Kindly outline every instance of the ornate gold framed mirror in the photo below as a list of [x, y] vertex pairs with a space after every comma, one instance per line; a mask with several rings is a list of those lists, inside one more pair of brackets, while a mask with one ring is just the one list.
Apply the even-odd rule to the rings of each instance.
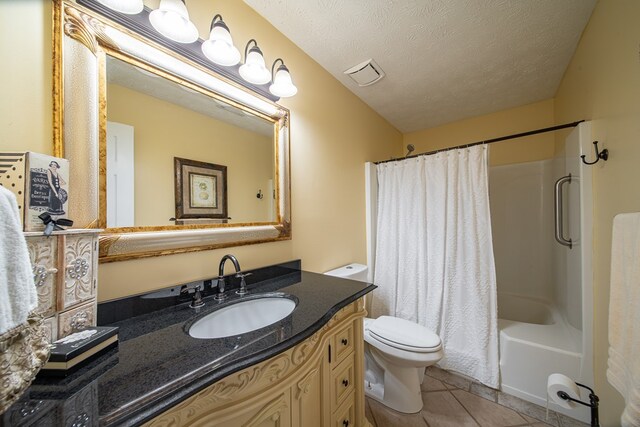
[[[100, 261], [105, 262], [291, 239], [289, 141], [289, 111], [270, 100], [71, 0], [54, 0], [54, 155], [70, 160], [70, 191], [72, 199], [69, 216], [78, 228], [103, 228], [100, 238]], [[225, 169], [190, 166], [180, 166], [176, 159], [189, 159], [188, 165], [216, 165]], [[174, 190], [178, 173], [181, 179], [180, 191]], [[187, 210], [190, 216], [179, 216]]]

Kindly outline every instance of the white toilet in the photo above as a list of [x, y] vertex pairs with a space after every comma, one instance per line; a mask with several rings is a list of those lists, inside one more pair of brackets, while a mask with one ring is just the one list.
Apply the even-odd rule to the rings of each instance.
[[[424, 377], [425, 368], [438, 362], [444, 356], [440, 338], [428, 329], [413, 322], [390, 316], [382, 316], [376, 319], [365, 318], [364, 324], [365, 356], [365, 394], [391, 408], [404, 413], [415, 413], [421, 410], [423, 405], [420, 386]], [[367, 282], [367, 266], [360, 264], [350, 264], [324, 273], [333, 276]]]

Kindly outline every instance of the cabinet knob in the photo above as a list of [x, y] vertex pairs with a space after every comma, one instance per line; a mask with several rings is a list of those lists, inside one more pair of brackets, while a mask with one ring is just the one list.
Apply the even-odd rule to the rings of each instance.
[[341, 342], [343, 345], [347, 345], [348, 344], [348, 340], [345, 338], [344, 337], [341, 341]]
[[44, 266], [40, 265], [36, 265], [32, 267], [32, 271], [34, 276], [34, 282], [36, 287], [40, 287], [44, 285], [48, 275], [57, 273], [57, 268], [52, 268], [48, 269]]
[[350, 382], [346, 379], [344, 379], [343, 378], [342, 383], [345, 387], [348, 387], [349, 383]]
[[343, 420], [343, 425], [344, 427], [348, 427], [350, 423], [349, 420]]
[[70, 263], [67, 267], [67, 273], [71, 279], [81, 279], [88, 274], [90, 266], [88, 261], [84, 258], [78, 257]]

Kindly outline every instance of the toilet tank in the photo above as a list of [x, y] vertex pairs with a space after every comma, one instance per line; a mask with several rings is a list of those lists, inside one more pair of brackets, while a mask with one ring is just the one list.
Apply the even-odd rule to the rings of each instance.
[[365, 282], [367, 282], [367, 266], [362, 264], [353, 263], [325, 272], [324, 274], [337, 277]]

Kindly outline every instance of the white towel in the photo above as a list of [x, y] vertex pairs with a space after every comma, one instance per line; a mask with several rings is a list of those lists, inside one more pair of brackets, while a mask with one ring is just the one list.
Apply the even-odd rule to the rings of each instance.
[[28, 314], [36, 308], [38, 301], [26, 241], [23, 234], [17, 203], [14, 194], [0, 185], [0, 335], [17, 326], [26, 322]]
[[626, 427], [640, 427], [640, 264], [640, 213], [618, 214], [614, 219], [612, 243], [609, 321], [609, 354], [607, 376], [609, 383], [621, 393], [625, 400], [626, 406], [621, 418], [621, 426]]

